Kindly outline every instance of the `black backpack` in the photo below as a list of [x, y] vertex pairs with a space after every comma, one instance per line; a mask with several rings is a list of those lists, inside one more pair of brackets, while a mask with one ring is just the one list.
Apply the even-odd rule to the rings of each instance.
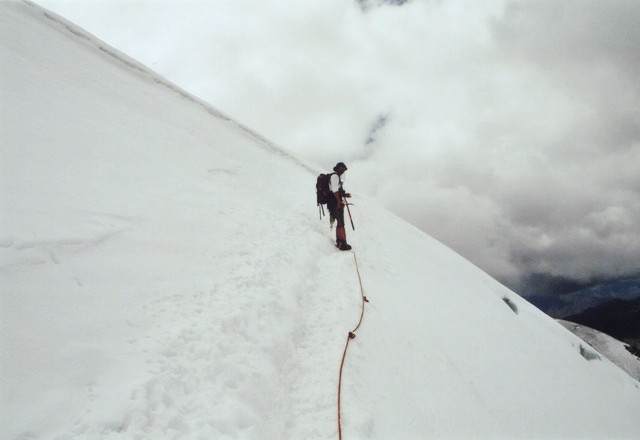
[[332, 193], [329, 187], [329, 184], [331, 177], [334, 173], [326, 174], [322, 173], [317, 177], [316, 188], [317, 201], [317, 205], [322, 205], [327, 203]]

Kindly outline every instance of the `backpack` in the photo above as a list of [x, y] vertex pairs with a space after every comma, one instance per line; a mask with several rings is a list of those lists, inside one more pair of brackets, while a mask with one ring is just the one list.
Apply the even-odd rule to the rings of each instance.
[[317, 177], [316, 188], [317, 204], [322, 205], [327, 203], [332, 193], [329, 187], [331, 176], [336, 173], [325, 174], [323, 173]]

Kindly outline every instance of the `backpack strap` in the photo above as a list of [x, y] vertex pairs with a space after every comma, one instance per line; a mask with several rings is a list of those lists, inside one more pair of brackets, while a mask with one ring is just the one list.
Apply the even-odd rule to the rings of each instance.
[[[342, 179], [341, 179], [340, 175], [338, 175], [339, 183], [339, 187], [338, 191], [339, 191], [341, 196], [343, 195], [344, 191], [342, 187], [343, 183]], [[333, 173], [336, 174], [338, 173]]]
[[341, 191], [342, 189], [342, 185], [343, 183], [339, 175], [335, 172], [329, 174], [329, 185], [331, 181], [331, 176], [336, 175], [338, 176], [339, 182], [339, 186], [338, 191]]

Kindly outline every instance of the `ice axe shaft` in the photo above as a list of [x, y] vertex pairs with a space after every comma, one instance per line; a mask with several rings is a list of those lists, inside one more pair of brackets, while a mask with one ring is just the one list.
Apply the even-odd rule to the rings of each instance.
[[345, 199], [344, 197], [342, 198], [344, 206], [346, 206], [350, 221], [352, 228], [355, 231], [354, 223], [353, 222], [349, 207], [349, 205]]

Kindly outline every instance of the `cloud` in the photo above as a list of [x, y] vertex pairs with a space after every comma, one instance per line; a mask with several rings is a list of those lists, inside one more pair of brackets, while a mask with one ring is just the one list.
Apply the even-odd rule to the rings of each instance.
[[350, 164], [350, 192], [366, 192], [403, 217], [450, 246], [499, 279], [517, 288], [534, 273], [581, 282], [640, 273], [640, 84], [640, 4], [634, 0], [504, 1], [465, 2], [460, 0], [395, 2], [326, 0], [322, 2], [279, 1], [99, 2], [88, 5], [41, 1], [76, 22], [277, 143], [327, 169], [340, 159]]
[[411, 1], [412, 0], [354, 0], [360, 7], [364, 13], [375, 7], [392, 6], [401, 6]]
[[[636, 35], [640, 8], [627, 2], [622, 11], [601, 2], [572, 3], [573, 8], [549, 2], [520, 2], [508, 4], [503, 15], [486, 20], [492, 38], [487, 42], [467, 41], [446, 65], [440, 76], [429, 77], [438, 91], [430, 95], [439, 113], [431, 113], [426, 96], [419, 106], [401, 105], [402, 111], [394, 111], [394, 125], [384, 129], [388, 152], [401, 155], [408, 161], [422, 158], [422, 179], [417, 172], [405, 174], [406, 163], [397, 163], [379, 152], [380, 166], [392, 175], [403, 175], [403, 184], [394, 183], [392, 192], [372, 188], [391, 208], [503, 280], [520, 287], [518, 281], [535, 272], [585, 282], [602, 278], [627, 276], [638, 272], [640, 219], [638, 188], [640, 181], [640, 109], [637, 98], [636, 61], [640, 59], [640, 48], [626, 40]], [[422, 98], [414, 80], [413, 103]], [[596, 26], [599, 19], [611, 20], [604, 25]], [[406, 148], [413, 143], [424, 148]]]
[[497, 43], [511, 54], [524, 57], [544, 68], [557, 68], [561, 71], [569, 71], [573, 68], [591, 68], [601, 65], [611, 65], [631, 79], [636, 78], [640, 72], [640, 60], [636, 57], [640, 48], [640, 29], [637, 25], [640, 15], [637, 3], [633, 0], [615, 0], [607, 3], [597, 0], [570, 0], [562, 2], [536, 2], [530, 1], [507, 2], [503, 18], [495, 23], [494, 29]]
[[640, 110], [637, 80], [640, 50], [640, 34], [636, 24], [640, 18], [640, 8], [633, 2], [527, 2], [509, 3], [502, 18], [493, 22], [495, 50], [499, 55], [502, 68], [518, 74], [518, 82], [522, 85], [528, 84], [527, 104], [542, 105], [532, 113], [537, 116], [536, 130], [524, 131], [526, 119], [519, 115], [513, 127], [504, 131], [526, 143], [526, 151], [538, 158], [526, 161], [524, 171], [502, 183], [508, 190], [490, 189], [494, 199], [500, 200], [513, 226], [525, 233], [520, 241], [514, 240], [510, 255], [523, 272], [539, 272], [583, 281], [637, 274], [640, 257], [640, 199], [638, 191], [640, 180]]

